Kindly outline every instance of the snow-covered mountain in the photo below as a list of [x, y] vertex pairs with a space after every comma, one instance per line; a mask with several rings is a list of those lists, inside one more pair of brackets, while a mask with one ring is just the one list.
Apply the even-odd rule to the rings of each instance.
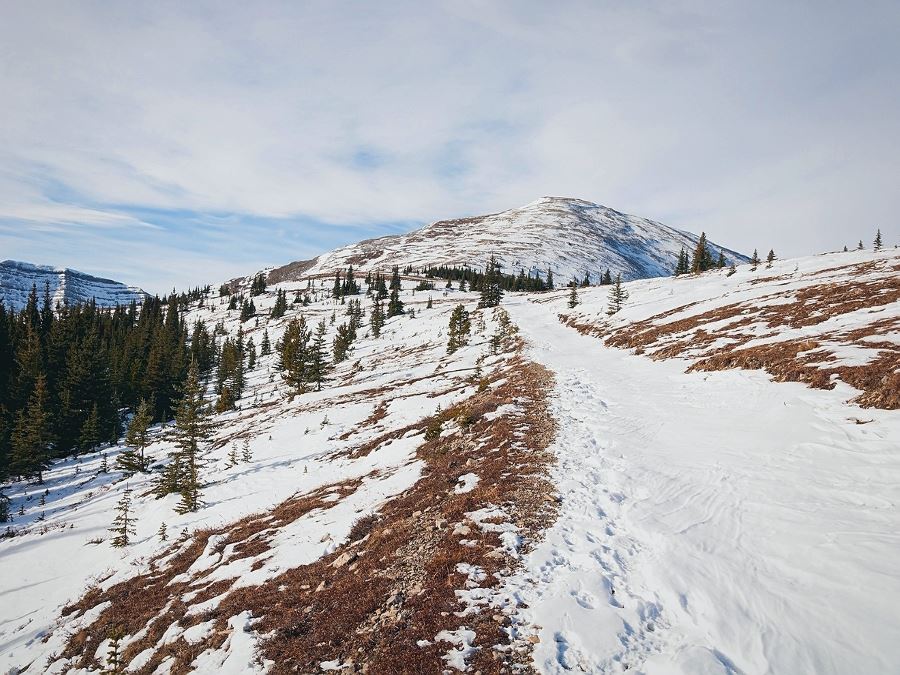
[[[352, 264], [358, 270], [389, 269], [391, 265], [420, 267], [433, 264], [483, 266], [492, 253], [499, 259], [506, 273], [515, 273], [520, 269], [544, 275], [549, 267], [557, 280], [582, 279], [588, 272], [595, 281], [606, 268], [628, 280], [670, 275], [675, 266], [681, 249], [692, 250], [700, 237], [648, 219], [622, 213], [610, 208], [574, 198], [544, 197], [522, 207], [495, 214], [434, 222], [410, 233], [366, 240], [340, 248], [311, 260], [295, 262], [271, 271], [270, 281], [296, 280], [304, 276], [328, 274]], [[721, 250], [729, 261], [746, 262], [746, 257], [734, 251], [709, 243], [715, 258]]]
[[66, 302], [70, 304], [89, 301], [93, 298], [99, 306], [106, 307], [128, 304], [133, 300], [141, 302], [147, 294], [142, 290], [113, 280], [97, 277], [68, 268], [63, 269], [11, 260], [0, 261], [0, 299], [7, 308], [21, 309], [27, 302], [28, 296], [34, 286], [41, 297], [48, 282], [53, 304]]

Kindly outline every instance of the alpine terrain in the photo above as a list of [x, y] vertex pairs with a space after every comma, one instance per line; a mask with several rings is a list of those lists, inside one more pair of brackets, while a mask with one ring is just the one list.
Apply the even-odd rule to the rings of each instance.
[[[0, 517], [0, 671], [15, 673], [533, 673], [889, 673], [900, 663], [900, 251], [881, 246], [791, 259], [745, 257], [697, 236], [580, 200], [545, 197], [522, 208], [484, 217], [436, 222], [410, 234], [364, 241], [303, 262], [159, 298], [83, 275], [5, 262], [0, 324]], [[28, 293], [45, 280], [70, 309], [51, 313]]]
[[66, 303], [70, 305], [94, 301], [101, 307], [113, 307], [117, 305], [126, 305], [133, 301], [141, 302], [146, 295], [141, 289], [128, 286], [116, 281], [95, 277], [69, 268], [61, 269], [11, 260], [0, 261], [0, 299], [8, 308], [21, 309], [27, 304], [29, 295], [34, 287], [41, 298], [48, 288], [52, 305]]

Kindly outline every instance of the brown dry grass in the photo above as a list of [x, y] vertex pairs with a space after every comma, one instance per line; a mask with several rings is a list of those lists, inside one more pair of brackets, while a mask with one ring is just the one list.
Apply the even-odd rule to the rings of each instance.
[[[217, 552], [235, 544], [231, 557], [262, 556], [268, 549], [272, 532], [316, 508], [328, 509], [325, 499], [333, 490], [355, 490], [360, 481], [332, 486], [285, 501], [269, 513], [250, 516], [224, 528], [196, 533], [180, 552], [173, 548], [152, 561], [150, 572], [102, 591], [94, 589], [64, 611], [70, 617], [108, 600], [112, 603], [94, 622], [72, 635], [63, 655], [72, 659], [72, 667], [99, 668], [93, 652], [110, 631], [118, 629], [131, 636], [147, 625], [147, 636], [123, 650], [123, 663], [157, 642], [174, 620], [184, 628], [202, 621], [215, 620], [215, 632], [194, 646], [180, 639], [160, 648], [141, 672], [151, 673], [165, 657], [174, 657], [173, 673], [187, 672], [193, 660], [206, 649], [221, 647], [228, 635], [227, 619], [247, 609], [258, 620], [253, 629], [262, 636], [260, 657], [273, 662], [272, 672], [317, 672], [320, 661], [336, 659], [370, 673], [441, 672], [445, 665], [441, 657], [452, 645], [433, 642], [439, 631], [466, 627], [476, 631], [478, 651], [469, 660], [472, 670], [484, 673], [529, 672], [527, 643], [518, 643], [516, 650], [494, 650], [493, 645], [510, 645], [509, 618], [486, 611], [459, 618], [456, 614], [462, 607], [455, 591], [465, 587], [466, 577], [455, 570], [460, 562], [481, 566], [489, 575], [485, 586], [500, 583], [492, 574], [509, 574], [517, 563], [501, 550], [499, 536], [467, 521], [466, 513], [490, 506], [507, 507], [525, 541], [532, 541], [553, 517], [556, 503], [546, 473], [553, 456], [547, 451], [555, 430], [545, 402], [553, 380], [550, 372], [516, 354], [485, 380], [505, 380], [438, 414], [445, 433], [421, 445], [416, 454], [427, 465], [415, 486], [386, 503], [378, 515], [355, 522], [348, 542], [317, 562], [284, 571], [260, 586], [231, 590], [229, 581], [201, 586], [207, 572], [174, 582], [204, 552], [212, 535], [220, 536]], [[183, 593], [202, 588], [191, 604], [226, 594], [213, 610], [187, 618]], [[414, 425], [387, 433], [357, 449], [361, 455], [389, 438], [424, 430], [436, 420], [427, 417]], [[481, 481], [469, 493], [457, 494], [454, 489], [461, 474], [477, 473]], [[514, 399], [520, 410], [488, 420], [484, 416]], [[472, 547], [461, 545], [453, 526], [467, 524]]]

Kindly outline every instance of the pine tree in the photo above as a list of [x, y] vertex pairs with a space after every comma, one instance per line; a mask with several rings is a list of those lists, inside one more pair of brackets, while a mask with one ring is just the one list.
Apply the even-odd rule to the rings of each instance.
[[114, 536], [111, 540], [112, 546], [119, 548], [124, 547], [128, 545], [131, 537], [135, 535], [136, 531], [134, 526], [135, 520], [131, 512], [131, 490], [126, 483], [125, 489], [116, 507], [117, 514], [109, 530]]
[[771, 248], [767, 256], [767, 268], [771, 268], [773, 263], [776, 258], [773, 248], [772, 250]]
[[[546, 282], [547, 290], [554, 290], [554, 279], [552, 270], [548, 266], [547, 273]], [[601, 280], [602, 283], [602, 277]]]
[[451, 354], [461, 347], [467, 345], [471, 327], [469, 314], [463, 305], [461, 304], [455, 307], [451, 314], [449, 321], [447, 353]]
[[734, 262], [733, 261], [730, 265], [728, 274], [726, 275], [730, 277], [735, 274], [737, 270], [736, 271], [736, 266]]
[[208, 409], [204, 399], [203, 386], [199, 378], [196, 364], [192, 362], [183, 388], [182, 397], [175, 414], [175, 425], [170, 438], [176, 446], [171, 454], [172, 462], [166, 468], [162, 485], [164, 493], [178, 493], [182, 496], [177, 509], [180, 513], [197, 510], [200, 505], [200, 481], [199, 477], [201, 445], [208, 441], [212, 433]]
[[249, 440], [245, 438], [242, 445], [242, 453], [241, 458], [244, 463], [250, 463], [252, 460], [252, 453]]
[[602, 282], [603, 285], [610, 285], [613, 283], [612, 280], [611, 273], [609, 268], [607, 268], [604, 274]]
[[879, 228], [877, 231], [876, 236], [874, 240], [874, 249], [876, 252], [881, 250], [882, 246], [882, 236]]
[[96, 448], [100, 443], [99, 413], [97, 404], [95, 403], [81, 428], [79, 436], [79, 446], [83, 452], [89, 452]]
[[316, 390], [321, 391], [322, 383], [324, 380], [327, 366], [326, 345], [326, 325], [324, 319], [317, 324], [315, 333], [310, 350], [309, 367], [309, 377], [310, 381], [316, 384]]
[[609, 293], [608, 306], [607, 314], [612, 315], [621, 310], [623, 305], [628, 298], [628, 294], [622, 286], [621, 279], [621, 274], [617, 274], [615, 282]]
[[751, 258], [751, 266], [752, 264], [751, 270], [755, 271], [760, 263], [759, 255], [757, 249], [754, 249], [753, 254]]
[[310, 353], [309, 345], [311, 334], [307, 326], [305, 317], [301, 316], [291, 320], [280, 343], [280, 360], [279, 365], [284, 373], [284, 378], [288, 384], [301, 394], [305, 391], [308, 374]]
[[333, 341], [333, 357], [334, 363], [339, 363], [346, 360], [352, 347], [353, 342], [357, 336], [351, 324], [345, 323], [338, 326], [335, 337]]
[[12, 449], [10, 461], [10, 473], [28, 478], [36, 477], [38, 484], [43, 484], [42, 473], [49, 466], [54, 438], [49, 410], [46, 377], [41, 373], [37, 379], [25, 409], [19, 411], [11, 439]]
[[679, 252], [678, 260], [674, 272], [675, 277], [686, 274], [690, 271], [690, 265], [688, 255], [683, 246]]
[[103, 673], [110, 675], [117, 675], [123, 672], [123, 664], [121, 663], [120, 646], [120, 641], [124, 635], [121, 627], [116, 626], [109, 631], [107, 635], [109, 642], [106, 658], [106, 664]]
[[568, 301], [568, 308], [573, 309], [578, 305], [577, 288], [577, 284], [573, 282], [570, 288], [569, 300]]
[[246, 344], [247, 362], [247, 366], [248, 370], [252, 370], [255, 368], [257, 357], [257, 353], [255, 345], [252, 337], [250, 337]]
[[720, 250], [718, 258], [716, 265], [718, 269], [721, 269], [725, 267], [727, 263], [723, 252]]
[[101, 454], [101, 463], [97, 473], [104, 474], [108, 473], [109, 468], [108, 461], [108, 456], [105, 452]]
[[426, 309], [432, 309], [433, 307], [433, 303], [432, 296], [429, 295], [428, 300], [426, 305]]
[[157, 534], [159, 537], [161, 542], [164, 542], [168, 540], [167, 531], [167, 527], [165, 522], [163, 522], [158, 530]]
[[478, 306], [481, 308], [487, 308], [499, 306], [503, 292], [501, 286], [501, 271], [499, 263], [496, 258], [492, 254], [485, 269], [484, 279], [482, 279], [480, 300]]
[[227, 462], [226, 469], [235, 467], [239, 462], [238, 453], [236, 444], [232, 444], [227, 458]]
[[707, 245], [707, 239], [704, 231], [702, 232], [695, 249], [691, 263], [691, 270], [694, 274], [705, 272], [713, 267], [713, 263], [712, 256]]
[[395, 265], [392, 269], [392, 274], [389, 288], [392, 290], [400, 290], [401, 286], [401, 282], [399, 274], [399, 268]]
[[373, 303], [370, 318], [370, 326], [373, 337], [379, 337], [385, 320], [384, 312], [382, 304], [377, 298]]
[[243, 323], [247, 321], [251, 318], [256, 315], [256, 309], [254, 303], [252, 299], [248, 301], [245, 299], [242, 304], [240, 318], [240, 322]]
[[399, 286], [391, 289], [391, 291], [387, 309], [387, 317], [389, 318], [395, 316], [401, 315], [405, 313], [404, 304], [399, 297]]
[[261, 345], [260, 356], [268, 356], [271, 352], [271, 345], [269, 335], [267, 329], [264, 329]]
[[863, 250], [864, 248], [864, 246], [862, 240], [859, 240], [857, 248], [857, 250]]

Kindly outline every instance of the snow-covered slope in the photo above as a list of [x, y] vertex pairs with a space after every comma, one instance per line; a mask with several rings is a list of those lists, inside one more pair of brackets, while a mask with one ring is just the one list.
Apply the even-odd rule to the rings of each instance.
[[[610, 208], [571, 198], [544, 197], [523, 207], [485, 216], [439, 221], [407, 234], [367, 240], [326, 253], [311, 261], [295, 263], [273, 270], [270, 278], [277, 281], [331, 273], [352, 264], [358, 270], [389, 269], [391, 265], [421, 267], [434, 264], [482, 267], [492, 253], [500, 260], [506, 273], [517, 273], [520, 269], [544, 275], [549, 267], [558, 282], [590, 274], [594, 282], [607, 269], [627, 280], [668, 275], [673, 271], [681, 248], [692, 251], [698, 239], [697, 235], [681, 231], [647, 219], [621, 213]], [[744, 262], [746, 257], [711, 243], [710, 248], [716, 258], [721, 250], [729, 261]]]
[[[292, 396], [278, 372], [275, 354], [259, 358], [236, 410], [219, 414], [202, 471], [204, 507], [198, 513], [176, 514], [174, 495], [157, 501], [149, 491], [154, 477], [99, 472], [100, 454], [57, 463], [40, 486], [19, 482], [3, 487], [12, 500], [14, 537], [0, 540], [0, 670], [29, 665], [37, 672], [96, 672], [103, 666], [113, 630], [121, 630], [120, 654], [134, 672], [305, 672], [370, 666], [369, 672], [623, 672], [681, 674], [893, 672], [900, 661], [900, 572], [895, 564], [900, 524], [900, 415], [886, 395], [855, 402], [900, 374], [900, 358], [888, 363], [900, 342], [900, 255], [862, 251], [774, 262], [773, 267], [630, 281], [624, 310], [607, 317], [608, 288], [579, 289], [576, 309], [568, 308], [568, 291], [506, 295], [500, 311], [476, 310], [477, 295], [451, 290], [416, 292], [408, 279], [400, 296], [417, 315], [390, 318], [378, 339], [365, 321], [351, 358], [334, 368], [324, 389]], [[805, 344], [800, 366], [822, 368], [827, 381], [777, 382], [773, 374], [741, 367], [767, 361], [728, 361], [728, 369], [686, 370], [703, 359], [780, 343]], [[310, 305], [291, 304], [285, 318], [270, 318], [276, 287], [253, 299], [261, 315], [242, 326], [259, 346], [263, 330], [276, 343], [290, 320], [302, 312], [310, 323], [326, 319], [329, 340], [347, 308], [327, 297], [330, 279], [312, 281]], [[138, 535], [126, 549], [111, 549], [108, 540], [114, 507], [126, 484], [133, 488]], [[450, 356], [446, 352], [448, 314], [459, 302], [473, 311], [471, 343]], [[239, 318], [214, 295], [188, 313], [235, 334]], [[150, 451], [158, 469], [170, 445], [160, 428]], [[246, 439], [252, 456], [235, 464], [227, 456]], [[280, 290], [307, 292], [307, 281], [280, 283]], [[121, 446], [105, 449], [111, 464]], [[169, 542], [156, 534], [167, 523]], [[500, 350], [491, 336], [504, 332]], [[360, 295], [367, 316], [372, 300]]]
[[129, 304], [133, 300], [141, 303], [146, 294], [139, 288], [131, 287], [116, 281], [92, 276], [69, 268], [63, 269], [10, 260], [0, 261], [0, 299], [8, 308], [21, 309], [27, 302], [28, 296], [33, 287], [37, 288], [39, 299], [43, 297], [44, 289], [48, 283], [53, 304], [66, 302], [70, 304], [89, 301], [94, 299], [99, 306], [110, 307]]

